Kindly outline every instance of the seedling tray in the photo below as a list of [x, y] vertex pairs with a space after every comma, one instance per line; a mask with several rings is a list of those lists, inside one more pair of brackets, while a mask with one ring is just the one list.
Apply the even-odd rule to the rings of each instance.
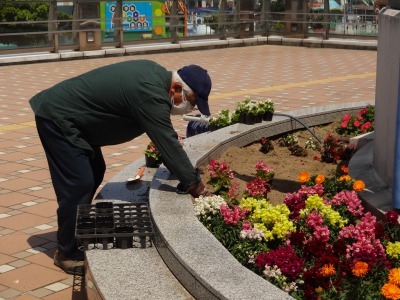
[[149, 207], [146, 202], [128, 203], [99, 202], [95, 204], [79, 205], [77, 215], [75, 233], [75, 237], [80, 245], [84, 250], [95, 249], [103, 249], [118, 248], [123, 249], [136, 247], [145, 248], [152, 245], [151, 240], [154, 235], [153, 225], [152, 225]]

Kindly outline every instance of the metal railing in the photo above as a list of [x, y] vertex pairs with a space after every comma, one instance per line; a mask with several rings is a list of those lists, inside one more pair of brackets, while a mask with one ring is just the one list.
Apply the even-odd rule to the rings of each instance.
[[[170, 14], [161, 13], [133, 16], [126, 14], [121, 18], [110, 17], [106, 12], [102, 18], [90, 18], [72, 19], [59, 20], [0, 22], [0, 54], [39, 52], [37, 51], [58, 52], [64, 50], [84, 50], [99, 49], [107, 47], [124, 47], [129, 45], [167, 42], [168, 43], [177, 43], [181, 41], [199, 39], [219, 39], [277, 35], [288, 37], [320, 37], [326, 39], [332, 37], [370, 39], [376, 39], [378, 34], [377, 13], [362, 11], [358, 14], [337, 13], [325, 15], [319, 12], [296, 13], [290, 12], [268, 12], [264, 13], [249, 11], [237, 13], [227, 11], [222, 13], [217, 10], [213, 12], [199, 13], [190, 10], [184, 14]], [[110, 2], [103, 1], [103, 10], [108, 8]]]

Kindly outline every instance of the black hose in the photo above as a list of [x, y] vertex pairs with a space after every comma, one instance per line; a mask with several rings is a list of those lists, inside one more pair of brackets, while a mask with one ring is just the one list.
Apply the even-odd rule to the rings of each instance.
[[322, 143], [322, 142], [310, 129], [310, 128], [298, 119], [295, 117], [290, 115], [279, 113], [274, 113], [274, 115], [279, 116], [289, 117], [290, 118], [296, 121], [305, 127], [314, 137], [321, 145]]

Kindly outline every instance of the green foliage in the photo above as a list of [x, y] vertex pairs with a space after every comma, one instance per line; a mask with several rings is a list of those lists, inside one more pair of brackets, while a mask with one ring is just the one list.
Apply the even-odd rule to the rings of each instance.
[[232, 121], [231, 120], [231, 115], [229, 109], [225, 109], [218, 112], [218, 113], [210, 117], [209, 125], [215, 125], [222, 128], [223, 127], [225, 127], [231, 125]]
[[212, 218], [202, 219], [203, 224], [207, 227], [226, 249], [230, 251], [235, 248], [237, 244], [241, 242], [240, 236], [241, 226], [234, 226], [227, 224], [225, 224], [224, 219], [221, 214], [215, 214]]
[[271, 1], [271, 11], [274, 12], [284, 12], [285, 10], [285, 1], [283, 0], [278, 0], [274, 1]]
[[[0, 33], [6, 33], [13, 32], [11, 33], [24, 32], [44, 32], [48, 31], [49, 7], [50, 9], [49, 1], [39, 0], [33, 0], [29, 1], [21, 0], [4, 0], [0, 2], [0, 22], [12, 22], [9, 24], [3, 24], [0, 28]], [[19, 46], [36, 45], [43, 41], [46, 42], [47, 36], [42, 34], [38, 35], [10, 36], [2, 37], [2, 44], [15, 44]], [[60, 20], [68, 20], [73, 17], [64, 13], [58, 12], [57, 19]], [[64, 29], [71, 27], [71, 22], [61, 22], [59, 26]]]
[[47, 21], [49, 13], [49, 3], [45, 1], [40, 1], [34, 0], [30, 1], [12, 0], [6, 0], [0, 2], [0, 18], [1, 22], [10, 22], [33, 21]]
[[298, 137], [294, 134], [289, 133], [278, 140], [278, 144], [282, 147], [290, 147], [298, 143]]

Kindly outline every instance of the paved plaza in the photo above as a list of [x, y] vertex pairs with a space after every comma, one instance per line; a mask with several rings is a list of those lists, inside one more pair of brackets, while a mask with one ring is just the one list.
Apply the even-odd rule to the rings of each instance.
[[[210, 99], [210, 108], [213, 114], [222, 109], [234, 109], [236, 104], [247, 96], [254, 98], [269, 98], [275, 103], [276, 111], [282, 113], [293, 110], [342, 103], [349, 103], [375, 99], [376, 69], [377, 51], [262, 45], [255, 46], [208, 50], [198, 50], [173, 53], [126, 56], [0, 66], [0, 299], [47, 299], [86, 299], [82, 278], [66, 274], [53, 265], [53, 255], [55, 250], [57, 225], [56, 212], [57, 205], [47, 166], [47, 162], [35, 128], [34, 116], [28, 102], [33, 95], [61, 81], [101, 66], [134, 59], [151, 59], [171, 70], [190, 64], [197, 64], [207, 69], [213, 81]], [[103, 148], [107, 169], [103, 185], [125, 167], [141, 157], [150, 139], [144, 135], [127, 143]], [[174, 126], [179, 136], [185, 136], [187, 122], [180, 117], [173, 117]]]

